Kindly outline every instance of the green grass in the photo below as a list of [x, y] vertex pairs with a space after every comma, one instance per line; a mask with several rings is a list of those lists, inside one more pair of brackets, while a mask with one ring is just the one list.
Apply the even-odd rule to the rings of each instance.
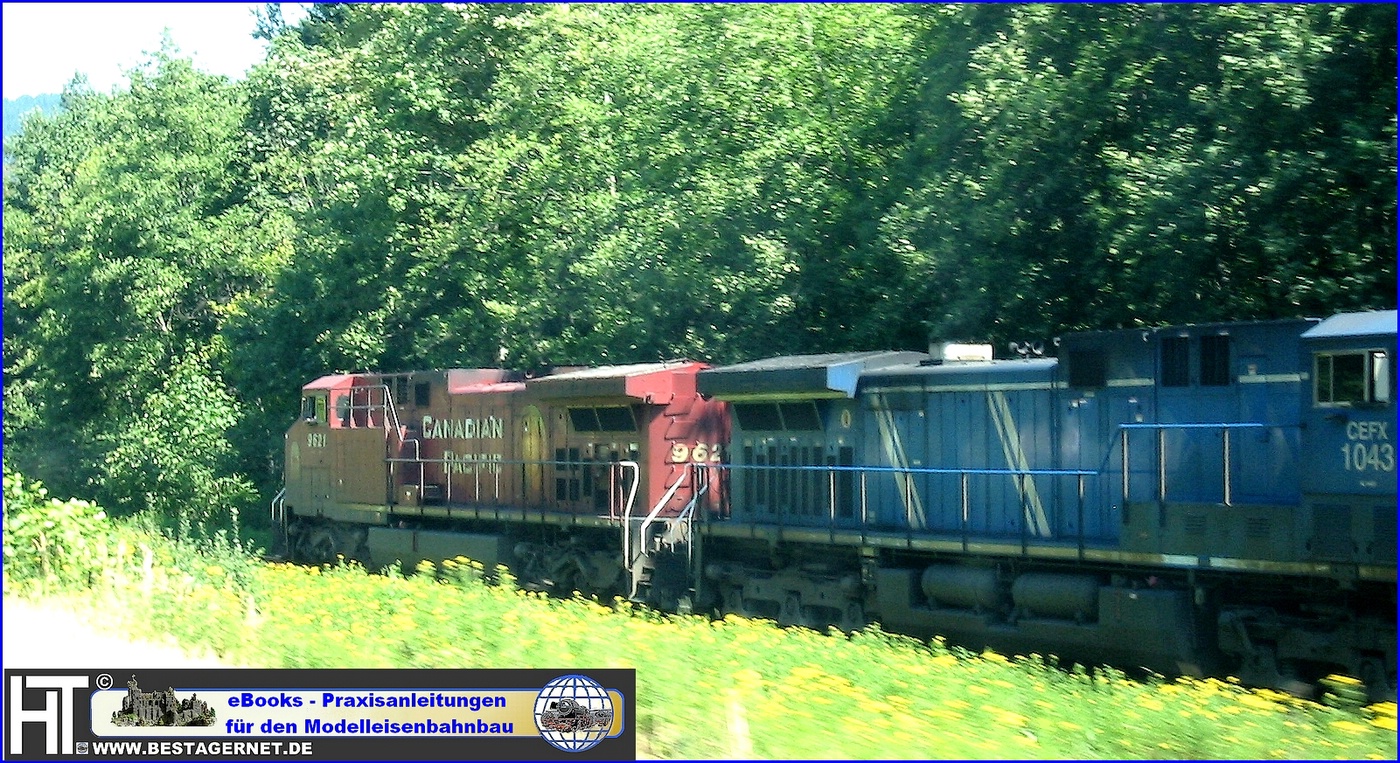
[[[620, 601], [556, 600], [515, 589], [507, 574], [502, 585], [487, 584], [479, 566], [461, 559], [411, 576], [370, 574], [355, 565], [312, 568], [260, 562], [237, 544], [215, 540], [199, 544], [177, 543], [142, 529], [109, 527], [106, 535], [89, 543], [85, 576], [10, 578], [12, 556], [32, 552], [6, 535], [6, 593], [79, 595], [93, 606], [126, 614], [114, 627], [160, 628], [186, 647], [212, 651], [231, 664], [260, 667], [565, 668], [633, 667], [637, 669], [639, 755], [662, 758], [1049, 758], [1396, 759], [1396, 705], [1358, 706], [1343, 678], [1334, 683], [1329, 706], [1218, 681], [1139, 682], [1110, 671], [1091, 675], [1046, 667], [1043, 660], [973, 654], [869, 629], [846, 638], [733, 617], [715, 623], [701, 617], [657, 615]], [[47, 569], [34, 563], [12, 565], [19, 570]]]

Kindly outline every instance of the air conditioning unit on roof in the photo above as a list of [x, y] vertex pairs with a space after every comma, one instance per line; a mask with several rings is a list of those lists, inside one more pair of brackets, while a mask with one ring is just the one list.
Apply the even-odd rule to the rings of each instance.
[[930, 345], [929, 354], [934, 361], [941, 362], [970, 361], [989, 361], [993, 359], [993, 350], [991, 344], [948, 342], [935, 342]]

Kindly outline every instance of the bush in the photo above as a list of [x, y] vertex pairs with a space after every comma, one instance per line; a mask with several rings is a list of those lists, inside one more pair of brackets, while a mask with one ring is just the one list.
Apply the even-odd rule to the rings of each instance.
[[175, 362], [162, 388], [149, 394], [139, 407], [140, 412], [97, 438], [106, 450], [99, 477], [95, 481], [98, 500], [118, 515], [153, 513], [163, 524], [174, 529], [178, 537], [211, 537], [218, 528], [227, 528], [237, 535], [239, 510], [252, 505], [256, 497], [251, 484], [243, 475], [230, 473], [233, 448], [227, 436], [230, 425], [242, 415], [236, 401], [202, 358], [192, 351]]
[[29, 581], [58, 586], [87, 585], [100, 569], [111, 530], [104, 511], [94, 503], [81, 500], [62, 501], [48, 497], [48, 491], [38, 482], [26, 484], [22, 476], [6, 470], [3, 477], [4, 506], [3, 553], [7, 579], [18, 582]]

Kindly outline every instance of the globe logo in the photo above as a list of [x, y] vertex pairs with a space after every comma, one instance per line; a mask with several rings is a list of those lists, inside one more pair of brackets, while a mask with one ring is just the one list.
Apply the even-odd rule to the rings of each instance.
[[568, 752], [582, 752], [595, 746], [607, 736], [612, 725], [614, 710], [612, 699], [602, 685], [590, 678], [577, 674], [561, 676], [548, 682], [541, 690], [534, 704], [534, 718], [543, 738], [556, 748]]

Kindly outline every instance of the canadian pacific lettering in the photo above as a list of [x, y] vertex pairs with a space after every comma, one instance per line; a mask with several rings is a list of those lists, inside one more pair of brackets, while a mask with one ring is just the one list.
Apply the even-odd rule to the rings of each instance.
[[501, 469], [500, 463], [503, 459], [502, 454], [461, 454], [455, 453], [451, 450], [444, 450], [443, 459], [451, 474], [466, 474], [478, 472], [485, 473], [500, 473]]
[[424, 439], [458, 439], [462, 440], [479, 439], [502, 439], [504, 435], [504, 420], [490, 415], [482, 419], [467, 418], [455, 419], [435, 419], [430, 415], [424, 415], [422, 419], [422, 435]]

